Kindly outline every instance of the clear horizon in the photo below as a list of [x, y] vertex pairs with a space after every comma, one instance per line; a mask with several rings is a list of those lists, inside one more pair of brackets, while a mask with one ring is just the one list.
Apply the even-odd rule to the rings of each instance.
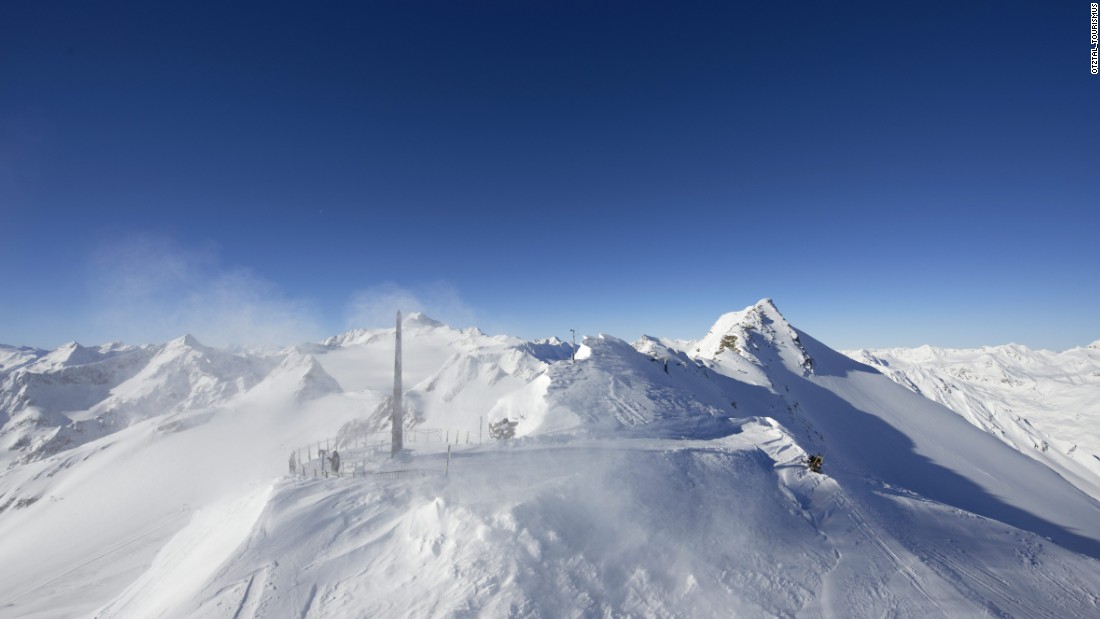
[[1099, 295], [1100, 79], [1089, 71], [1089, 3], [808, 4], [664, 3], [384, 2], [364, 4], [158, 5], [63, 3], [12, 5], [0, 26], [0, 278], [0, 343], [51, 348], [68, 341], [151, 343], [191, 333], [208, 344], [292, 344], [383, 323], [392, 310], [421, 311], [448, 324], [529, 338], [606, 333], [631, 341], [641, 335], [698, 340], [718, 316], [770, 297], [793, 325], [835, 349], [933, 346], [964, 348], [1012, 343], [1059, 351], [1097, 341]]

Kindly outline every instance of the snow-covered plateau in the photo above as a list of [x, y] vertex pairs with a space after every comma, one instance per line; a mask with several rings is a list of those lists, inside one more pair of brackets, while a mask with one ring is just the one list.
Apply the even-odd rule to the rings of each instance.
[[[213, 349], [188, 336], [160, 345], [65, 345], [53, 351], [0, 346], [0, 617], [821, 617], [1100, 616], [1100, 352], [1098, 344], [1055, 354], [1011, 346], [970, 351], [923, 349], [838, 353], [789, 324], [768, 299], [722, 317], [695, 342], [645, 337], [632, 344], [608, 335], [585, 337], [577, 350], [559, 339], [532, 341], [453, 328], [416, 313], [403, 319], [405, 454], [388, 457], [396, 329], [359, 330], [273, 353]], [[320, 448], [345, 454], [340, 475], [318, 476]], [[804, 465], [812, 453], [824, 456], [820, 474]], [[511, 428], [513, 438], [491, 439], [489, 428]]]

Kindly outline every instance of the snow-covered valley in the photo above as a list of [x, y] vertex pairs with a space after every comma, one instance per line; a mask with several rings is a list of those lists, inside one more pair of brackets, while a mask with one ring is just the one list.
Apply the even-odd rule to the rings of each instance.
[[[969, 395], [987, 407], [971, 416], [876, 350], [845, 357], [790, 325], [770, 300], [722, 316], [702, 339], [688, 343], [645, 337], [632, 344], [608, 335], [585, 337], [578, 350], [559, 340], [532, 342], [446, 326], [416, 313], [405, 318], [403, 354], [409, 429], [439, 429], [436, 442], [411, 442], [399, 466], [439, 472], [415, 477], [368, 474], [392, 466], [385, 459], [367, 463], [365, 476], [316, 479], [287, 476], [287, 455], [304, 444], [331, 438], [343, 450], [361, 433], [387, 429], [387, 397], [392, 391], [394, 329], [359, 330], [280, 351], [257, 353], [213, 349], [187, 336], [163, 345], [64, 346], [54, 351], [0, 346], [0, 605], [0, 617], [494, 617], [967, 616], [1088, 617], [1100, 613], [1100, 494], [1089, 459], [1067, 455], [1073, 437], [1081, 455], [1093, 454], [1088, 390], [1100, 351], [1081, 348], [1071, 362], [1041, 371], [1037, 394], [1060, 381], [1083, 390], [1042, 400], [1055, 425], [1017, 400], [1010, 401], [1069, 463], [1028, 453], [1007, 426], [974, 423], [1007, 399], [974, 389]], [[491, 440], [483, 428], [505, 419], [515, 422], [515, 439]], [[821, 475], [802, 464], [814, 452], [825, 456]], [[1067, 407], [1086, 417], [1067, 420]]]

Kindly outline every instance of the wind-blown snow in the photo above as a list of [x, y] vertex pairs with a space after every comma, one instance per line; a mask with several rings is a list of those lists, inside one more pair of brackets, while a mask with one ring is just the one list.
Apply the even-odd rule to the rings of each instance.
[[[0, 349], [0, 448], [0, 564], [21, 568], [4, 572], [0, 617], [713, 616], [1091, 616], [1100, 602], [1100, 503], [1050, 462], [1028, 457], [946, 407], [829, 348], [790, 325], [769, 299], [725, 315], [697, 342], [644, 337], [633, 345], [609, 335], [587, 336], [577, 351], [558, 339], [530, 342], [449, 327], [415, 313], [402, 326], [410, 423], [449, 438], [451, 459], [442, 441], [411, 443], [409, 456], [388, 466], [449, 473], [298, 480], [285, 475], [288, 453], [305, 443], [340, 436], [345, 453], [384, 423], [393, 365], [393, 329], [359, 330], [275, 353], [225, 352], [185, 337], [163, 345]], [[484, 428], [503, 419], [517, 422], [515, 440], [490, 441]], [[825, 454], [824, 474], [810, 473], [801, 462], [812, 452]]]

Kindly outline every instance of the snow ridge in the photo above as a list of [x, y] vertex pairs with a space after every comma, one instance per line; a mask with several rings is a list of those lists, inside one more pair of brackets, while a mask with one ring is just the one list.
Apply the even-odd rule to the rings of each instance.
[[130, 347], [113, 343], [93, 349], [71, 342], [9, 372], [4, 376], [0, 395], [0, 445], [9, 451], [9, 464], [41, 459], [111, 434], [146, 419], [202, 409], [230, 401], [262, 383], [290, 385], [295, 398], [309, 399], [340, 391], [339, 385], [313, 358], [293, 350], [276, 355], [226, 352], [206, 346], [189, 334], [158, 346]]
[[[274, 353], [226, 352], [185, 337], [157, 346], [64, 347], [56, 351], [2, 348], [5, 469], [0, 477], [0, 564], [17, 565], [0, 592], [0, 617], [51, 615], [233, 617], [456, 616], [1017, 616], [1091, 616], [1100, 597], [1100, 502], [1046, 461], [1030, 457], [868, 364], [896, 373], [901, 363], [878, 350], [852, 360], [795, 328], [768, 299], [724, 316], [696, 343], [645, 336], [631, 344], [610, 335], [584, 337], [578, 350], [556, 338], [532, 342], [444, 325], [421, 315], [405, 318], [406, 422], [430, 441], [413, 442], [394, 466], [449, 472], [448, 476], [297, 479], [283, 476], [290, 450], [336, 437], [340, 452], [386, 428], [393, 364], [393, 329], [359, 330]], [[1043, 369], [1047, 353], [1011, 347], [988, 354], [991, 374], [960, 366], [953, 378], [1023, 392], [1033, 376], [1080, 385], [1097, 349], [1082, 347], [1059, 369]], [[495, 441], [479, 434], [485, 424], [506, 418], [516, 423], [514, 439]], [[825, 454], [824, 471], [813, 474], [802, 464], [810, 453]], [[915, 353], [942, 360], [941, 350]], [[53, 439], [53, 452], [35, 445]]]

